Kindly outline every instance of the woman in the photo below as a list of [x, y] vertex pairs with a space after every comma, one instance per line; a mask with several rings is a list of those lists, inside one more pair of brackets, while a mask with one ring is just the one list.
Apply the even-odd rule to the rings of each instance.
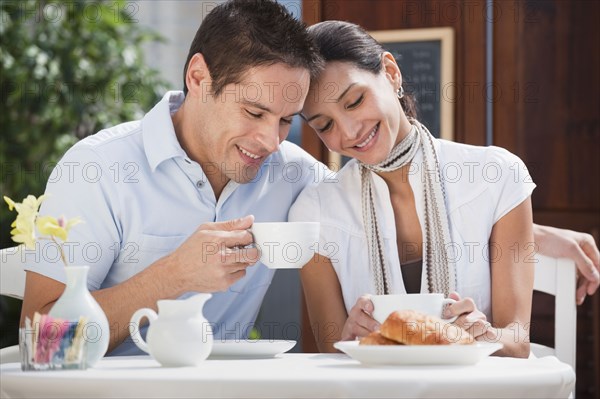
[[289, 221], [312, 220], [321, 222], [321, 236], [318, 254], [300, 271], [311, 320], [320, 351], [334, 351], [333, 342], [365, 336], [379, 326], [371, 316], [373, 306], [367, 294], [439, 292], [458, 300], [445, 311], [445, 317], [460, 315], [455, 322], [479, 340], [503, 342], [504, 348], [496, 354], [528, 357], [527, 329], [530, 318], [533, 281], [533, 263], [526, 261], [533, 253], [532, 214], [530, 196], [534, 187], [522, 162], [508, 151], [495, 147], [477, 147], [435, 139], [414, 116], [413, 110], [403, 93], [401, 72], [392, 55], [358, 26], [340, 21], [325, 21], [309, 28], [327, 65], [312, 86], [301, 114], [330, 150], [354, 158], [339, 172], [335, 183], [326, 182], [303, 192], [290, 212]]

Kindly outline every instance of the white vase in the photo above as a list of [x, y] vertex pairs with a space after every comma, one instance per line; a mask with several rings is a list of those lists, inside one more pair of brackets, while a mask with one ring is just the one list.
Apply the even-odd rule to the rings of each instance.
[[65, 270], [67, 278], [66, 286], [64, 292], [49, 312], [49, 316], [65, 319], [71, 321], [77, 321], [82, 316], [87, 319], [83, 332], [83, 336], [86, 341], [87, 347], [87, 366], [92, 367], [104, 356], [108, 349], [110, 334], [108, 319], [100, 306], [89, 292], [87, 285], [87, 278], [89, 266], [66, 266]]

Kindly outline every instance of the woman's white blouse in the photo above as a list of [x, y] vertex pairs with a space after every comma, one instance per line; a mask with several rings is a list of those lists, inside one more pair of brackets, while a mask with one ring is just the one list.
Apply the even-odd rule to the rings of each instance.
[[[457, 291], [461, 296], [473, 298], [479, 309], [491, 320], [490, 256], [515, 256], [514, 251], [527, 249], [514, 247], [501, 253], [497, 249], [490, 251], [489, 240], [494, 224], [506, 214], [530, 196], [535, 186], [524, 163], [515, 155], [499, 147], [479, 147], [437, 139], [435, 144], [445, 191], [451, 239], [455, 254], [457, 277]], [[338, 173], [326, 179], [317, 186], [309, 187], [302, 192], [290, 210], [289, 221], [317, 221], [321, 223], [318, 253], [330, 259], [339, 279], [347, 312], [351, 309], [361, 295], [376, 292], [369, 269], [368, 249], [362, 215], [360, 170], [356, 160], [352, 160]], [[390, 293], [406, 293], [401, 272], [396, 237], [395, 220], [387, 186], [381, 178], [374, 174], [375, 203], [384, 243], [384, 252], [390, 271]], [[409, 181], [414, 193], [418, 217], [422, 224], [424, 215], [423, 202], [423, 175], [422, 153], [420, 149], [410, 166]], [[427, 292], [426, 269], [424, 264], [421, 280], [421, 292]], [[414, 244], [402, 243], [409, 246]]]

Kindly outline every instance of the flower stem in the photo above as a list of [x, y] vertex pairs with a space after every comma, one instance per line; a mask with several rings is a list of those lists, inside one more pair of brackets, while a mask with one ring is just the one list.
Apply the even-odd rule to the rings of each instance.
[[53, 235], [52, 237], [51, 235], [51, 240], [55, 243], [56, 243], [59, 249], [61, 258], [66, 268], [68, 265], [64, 252], [62, 245], [60, 245]]

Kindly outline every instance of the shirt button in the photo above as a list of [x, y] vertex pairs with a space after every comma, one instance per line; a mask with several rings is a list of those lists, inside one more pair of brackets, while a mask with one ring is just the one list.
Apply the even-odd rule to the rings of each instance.
[[200, 180], [199, 179], [196, 183], [197, 188], [202, 188], [204, 186], [204, 182]]

